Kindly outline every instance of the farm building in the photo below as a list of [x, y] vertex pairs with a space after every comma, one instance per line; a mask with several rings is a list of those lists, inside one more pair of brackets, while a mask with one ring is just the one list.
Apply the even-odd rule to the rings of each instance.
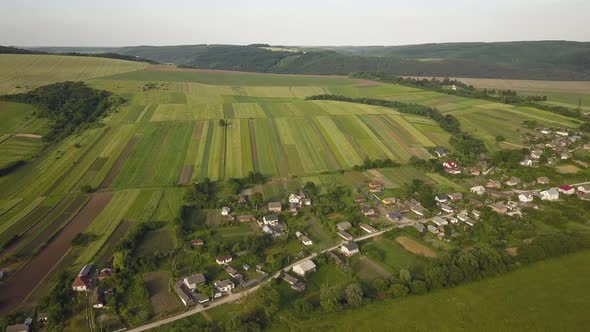
[[458, 192], [454, 192], [456, 193], [451, 193], [447, 195], [450, 200], [453, 201], [458, 201], [463, 199], [463, 194]]
[[518, 197], [520, 202], [529, 202], [533, 201], [533, 195], [530, 193], [522, 193], [521, 195], [520, 193]]
[[440, 207], [441, 210], [447, 213], [453, 213], [454, 211], [454, 209], [450, 206], [445, 204], [441, 204]]
[[428, 231], [434, 234], [438, 234], [438, 228], [432, 225], [428, 225], [427, 227]]
[[443, 218], [437, 216], [432, 218], [432, 221], [435, 225], [440, 226], [448, 225], [448, 221]]
[[103, 268], [100, 272], [98, 276], [98, 280], [101, 281], [107, 279], [112, 276], [113, 270], [109, 268]]
[[414, 213], [419, 216], [423, 216], [427, 214], [429, 211], [421, 206], [415, 206], [410, 209], [413, 213]]
[[365, 206], [361, 209], [363, 214], [368, 217], [376, 215], [375, 214], [375, 210], [373, 208]]
[[499, 202], [499, 203], [490, 204], [489, 206], [493, 211], [498, 213], [501, 214], [506, 214], [508, 211], [508, 207], [504, 204]]
[[191, 306], [195, 304], [192, 293], [186, 286], [183, 281], [184, 280], [180, 280], [175, 283], [174, 288], [175, 291], [178, 296], [183, 304], [188, 307], [189, 306]]
[[195, 240], [191, 240], [191, 246], [195, 247], [196, 246], [202, 246], [204, 243], [205, 242], [201, 239], [193, 239]]
[[425, 227], [424, 225], [420, 223], [415, 223], [413, 227], [417, 230], [422, 233], [423, 231], [424, 233]]
[[387, 213], [387, 215], [386, 216], [388, 220], [393, 221], [398, 221], [402, 219], [402, 213], [398, 211], [394, 211]]
[[303, 276], [304, 276], [308, 273], [317, 271], [316, 270], [316, 266], [314, 262], [310, 260], [306, 260], [302, 262], [293, 266], [292, 271], [298, 275]]
[[547, 201], [553, 201], [559, 199], [559, 192], [557, 189], [553, 188], [546, 190], [540, 192], [541, 199]]
[[345, 256], [351, 256], [355, 254], [359, 253], [359, 246], [354, 242], [348, 242], [341, 245], [340, 250]]
[[336, 226], [338, 230], [343, 231], [350, 229], [352, 226], [353, 225], [349, 222], [340, 222], [342, 223], [338, 223]]
[[395, 205], [397, 201], [397, 199], [392, 197], [390, 197], [382, 199], [382, 203], [387, 206]]
[[282, 278], [282, 279], [290, 285], [292, 289], [301, 292], [305, 290], [305, 284], [294, 277], [286, 273], [285, 273]]
[[500, 182], [500, 181], [490, 179], [487, 183], [485, 187], [487, 188], [500, 189], [502, 186]]
[[434, 152], [438, 158], [445, 157], [447, 154], [445, 149], [441, 147], [437, 147], [434, 151]]
[[231, 210], [229, 207], [225, 206], [223, 207], [222, 207], [221, 211], [221, 215], [224, 216], [228, 216], [230, 214]]
[[435, 201], [439, 203], [444, 203], [448, 202], [449, 199], [448, 195], [444, 194], [439, 194], [435, 196]]
[[268, 205], [268, 211], [271, 212], [280, 213], [282, 210], [282, 206], [281, 202], [269, 202]]
[[544, 176], [540, 177], [538, 177], [536, 181], [539, 184], [549, 184], [550, 180], [548, 177]]
[[92, 274], [94, 271], [94, 265], [91, 263], [84, 266], [74, 280], [72, 285], [72, 289], [79, 292], [84, 291], [89, 291], [93, 284], [93, 278]]
[[375, 232], [376, 230], [372, 226], [365, 224], [360, 224], [360, 228], [364, 231], [370, 234]]
[[229, 265], [225, 265], [227, 266], [224, 266], [224, 270], [233, 278], [241, 278], [242, 276], [236, 269]]
[[517, 177], [512, 176], [507, 182], [506, 180], [506, 185], [510, 186], [512, 187], [517, 185], [521, 183], [521, 180]]
[[342, 238], [345, 240], [350, 241], [353, 239], [352, 235], [351, 235], [345, 231], [338, 231], [337, 234]]
[[590, 193], [590, 185], [581, 185], [577, 187], [577, 189], [578, 191], [586, 194]]
[[372, 182], [370, 183], [369, 184], [369, 191], [373, 193], [377, 193], [383, 191], [384, 188], [382, 183], [376, 182]]

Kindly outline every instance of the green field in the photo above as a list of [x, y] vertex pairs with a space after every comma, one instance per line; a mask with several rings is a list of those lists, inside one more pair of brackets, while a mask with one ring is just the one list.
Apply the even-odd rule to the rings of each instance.
[[147, 65], [143, 63], [124, 61], [103, 58], [85, 57], [58, 56], [54, 55], [20, 55], [2, 54], [0, 57], [0, 77], [2, 77], [0, 84], [0, 94], [16, 93], [26, 91], [47, 84], [69, 80], [74, 81], [82, 80], [142, 69]]
[[311, 331], [361, 330], [370, 331], [394, 330], [407, 331], [458, 331], [585, 331], [590, 323], [590, 317], [580, 313], [590, 302], [590, 293], [582, 291], [590, 274], [590, 252], [584, 252], [539, 263], [502, 276], [446, 290], [437, 291], [428, 295], [397, 299], [390, 299], [370, 304], [358, 310], [351, 310], [336, 314], [313, 315], [311, 320], [294, 320], [288, 315], [281, 315], [281, 319], [272, 330]]

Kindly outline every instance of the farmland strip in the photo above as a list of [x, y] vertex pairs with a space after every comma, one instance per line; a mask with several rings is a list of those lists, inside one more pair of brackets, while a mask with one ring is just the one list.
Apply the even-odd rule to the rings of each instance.
[[139, 140], [139, 134], [135, 134], [129, 141], [122, 152], [117, 159], [109, 171], [109, 172], [102, 182], [99, 187], [101, 188], [105, 188], [110, 186], [115, 178], [118, 174], [124, 163], [128, 157], [131, 153], [135, 145]]

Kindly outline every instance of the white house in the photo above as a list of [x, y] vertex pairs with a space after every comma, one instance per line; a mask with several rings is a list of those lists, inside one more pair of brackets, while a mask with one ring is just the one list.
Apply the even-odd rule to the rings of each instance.
[[566, 195], [571, 195], [575, 193], [575, 189], [573, 186], [567, 185], [562, 185], [557, 188], [557, 190], [561, 193], [562, 193]]
[[440, 147], [437, 147], [434, 151], [434, 152], [439, 158], [444, 157], [446, 156], [446, 152], [444, 148]]
[[428, 225], [427, 227], [428, 231], [434, 234], [438, 234], [439, 231], [438, 228], [432, 225]]
[[316, 266], [313, 261], [309, 260], [306, 260], [302, 262], [294, 266], [293, 265], [292, 271], [298, 275], [303, 276], [310, 272], [315, 272], [316, 270]]
[[559, 199], [559, 192], [557, 189], [553, 188], [546, 190], [540, 192], [541, 199], [544, 200], [549, 201], [553, 201]]
[[466, 212], [463, 212], [459, 214], [458, 213], [457, 217], [460, 221], [464, 222], [469, 219], [469, 218]]
[[439, 203], [444, 203], [448, 202], [448, 195], [444, 194], [439, 194], [435, 196], [435, 201]]
[[559, 130], [555, 132], [555, 134], [561, 136], [565, 137], [569, 136], [569, 133], [567, 131], [563, 130]]
[[482, 195], [484, 194], [486, 190], [484, 186], [478, 185], [480, 186], [475, 186], [471, 188], [470, 187], [470, 192], [474, 193], [481, 196]]
[[359, 249], [358, 245], [354, 242], [348, 242], [341, 245], [340, 250], [345, 256], [351, 256], [355, 254], [359, 253]]
[[525, 167], [529, 167], [533, 165], [533, 163], [531, 159], [527, 158], [526, 158], [520, 162], [520, 165]]
[[301, 197], [299, 195], [292, 193], [289, 197], [289, 203], [292, 204], [301, 204]]
[[231, 292], [231, 290], [235, 288], [235, 284], [231, 281], [227, 279], [223, 280], [214, 282], [214, 285], [219, 291], [227, 293]]
[[223, 207], [222, 207], [221, 211], [221, 215], [224, 216], [228, 216], [230, 214], [231, 210], [229, 207], [225, 206]]
[[338, 223], [336, 226], [338, 230], [343, 231], [350, 229], [352, 226], [353, 225], [349, 222], [340, 222], [342, 223]]
[[302, 235], [300, 238], [301, 242], [305, 245], [308, 246], [313, 245], [313, 244], [312, 240], [307, 237], [308, 236]]
[[216, 260], [217, 264], [222, 265], [224, 265], [230, 263], [232, 260], [232, 256], [226, 255], [222, 256], [220, 256], [216, 258]]
[[263, 223], [266, 225], [276, 226], [278, 223], [279, 219], [277, 215], [272, 214], [263, 217]]
[[533, 195], [530, 193], [523, 193], [518, 196], [520, 202], [529, 202], [533, 201]]
[[371, 226], [366, 224], [359, 224], [360, 228], [367, 233], [371, 234], [372, 233], [373, 233], [377, 230]]
[[441, 210], [447, 213], [453, 213], [454, 209], [450, 206], [445, 204], [441, 204], [440, 206]]

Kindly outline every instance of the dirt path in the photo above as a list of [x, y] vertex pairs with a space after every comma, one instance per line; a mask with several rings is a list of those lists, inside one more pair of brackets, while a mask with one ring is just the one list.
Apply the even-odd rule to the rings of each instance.
[[67, 252], [70, 246], [72, 239], [79, 233], [85, 230], [100, 212], [103, 210], [113, 197], [113, 193], [96, 193], [88, 203], [55, 237], [41, 252], [13, 275], [4, 283], [0, 287], [0, 315], [5, 314], [18, 306], [53, 269]]

